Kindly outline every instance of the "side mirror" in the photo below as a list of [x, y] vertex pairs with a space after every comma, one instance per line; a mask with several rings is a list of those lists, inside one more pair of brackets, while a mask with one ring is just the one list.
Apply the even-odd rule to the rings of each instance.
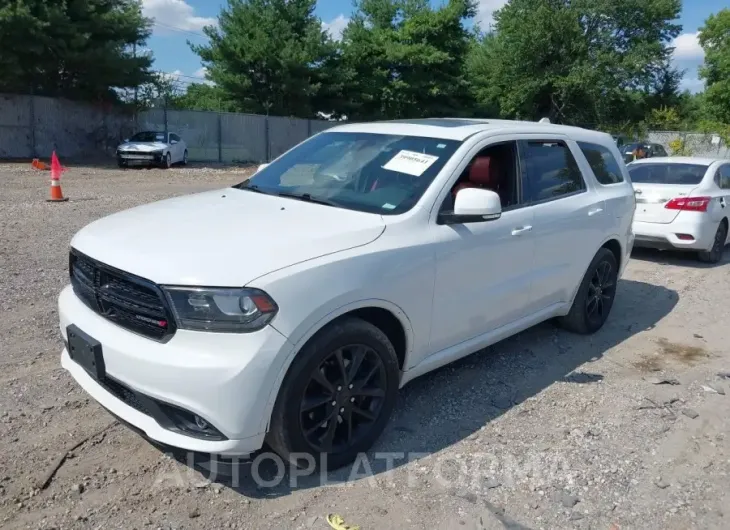
[[257, 171], [258, 172], [262, 170], [268, 166], [270, 164], [268, 163], [263, 163], [258, 166]]
[[123, 141], [123, 143], [128, 143], [130, 140], [127, 138], [126, 137]]
[[438, 224], [458, 224], [491, 221], [500, 218], [502, 210], [501, 207], [501, 201], [499, 195], [493, 191], [487, 189], [473, 188], [466, 188], [457, 192], [453, 212], [446, 211], [439, 214], [438, 219]]
[[171, 140], [170, 144], [173, 145], [177, 144], [179, 142], [176, 140]]

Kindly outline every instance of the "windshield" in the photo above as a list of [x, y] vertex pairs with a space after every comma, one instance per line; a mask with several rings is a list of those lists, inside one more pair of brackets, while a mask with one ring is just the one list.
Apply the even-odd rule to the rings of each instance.
[[366, 133], [324, 132], [299, 145], [257, 173], [247, 181], [236, 186], [237, 188], [323, 203], [332, 206], [387, 215], [400, 214], [412, 208], [462, 142], [422, 137]]
[[130, 140], [130, 142], [165, 142], [165, 133], [153, 132], [141, 132], [134, 135]]
[[675, 185], [698, 185], [703, 179], [707, 171], [708, 166], [696, 164], [664, 163], [643, 163], [629, 166], [628, 167], [632, 183], [666, 184]]

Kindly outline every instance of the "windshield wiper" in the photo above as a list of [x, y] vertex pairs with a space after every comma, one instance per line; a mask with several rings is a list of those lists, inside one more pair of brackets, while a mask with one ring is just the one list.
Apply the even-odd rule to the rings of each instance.
[[281, 197], [290, 198], [303, 201], [335, 207], [341, 207], [340, 205], [332, 201], [325, 199], [314, 197], [307, 193], [298, 194], [296, 193], [280, 192], [276, 194]]
[[272, 194], [260, 189], [256, 184], [250, 184], [248, 180], [243, 182], [232, 187], [239, 189], [265, 194]]

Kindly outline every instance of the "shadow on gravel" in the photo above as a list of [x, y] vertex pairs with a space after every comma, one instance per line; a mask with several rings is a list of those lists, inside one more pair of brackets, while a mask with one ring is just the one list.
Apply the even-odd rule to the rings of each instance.
[[649, 262], [661, 265], [680, 266], [701, 269], [721, 267], [730, 263], [730, 247], [726, 247], [723, 259], [718, 263], [712, 264], [699, 261], [696, 253], [687, 251], [661, 250], [640, 247], [633, 249], [631, 259]]
[[[609, 318], [602, 330], [591, 336], [579, 336], [560, 330], [550, 323], [544, 323], [413, 381], [401, 391], [396, 409], [387, 428], [372, 451], [366, 455], [367, 460], [327, 474], [295, 477], [276, 465], [270, 453], [262, 453], [257, 464], [249, 462], [237, 465], [232, 478], [212, 475], [198, 465], [192, 466], [212, 480], [232, 488], [246, 496], [258, 498], [284, 497], [293, 491], [341, 483], [394, 469], [423, 456], [443, 450], [468, 437], [512, 408], [557, 382], [571, 384], [594, 384], [603, 379], [602, 374], [580, 369], [584, 364], [601, 358], [605, 352], [636, 334], [652, 328], [676, 306], [679, 298], [675, 291], [662, 287], [630, 280], [622, 280]], [[393, 459], [389, 462], [384, 455], [391, 452]]]

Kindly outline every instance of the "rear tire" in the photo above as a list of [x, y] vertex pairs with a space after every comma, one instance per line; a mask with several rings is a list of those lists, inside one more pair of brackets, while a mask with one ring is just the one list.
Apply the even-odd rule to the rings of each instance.
[[603, 325], [608, 317], [614, 301], [618, 277], [618, 265], [614, 254], [606, 248], [601, 248], [597, 253], [589, 266], [581, 283], [570, 311], [566, 316], [558, 319], [558, 323], [567, 330], [581, 334], [592, 334], [599, 330]]
[[713, 264], [720, 262], [722, 260], [725, 248], [725, 244], [727, 239], [728, 229], [727, 221], [723, 220], [718, 227], [714, 239], [712, 248], [708, 251], [702, 251], [697, 254], [700, 261]]
[[314, 458], [316, 469], [333, 470], [352, 463], [359, 454], [370, 449], [385, 428], [395, 405], [399, 383], [399, 368], [395, 350], [385, 334], [375, 326], [358, 318], [346, 318], [329, 325], [317, 333], [296, 356], [281, 386], [271, 419], [267, 441], [270, 447], [286, 461], [299, 466], [303, 461], [294, 461], [297, 454], [307, 454]]

